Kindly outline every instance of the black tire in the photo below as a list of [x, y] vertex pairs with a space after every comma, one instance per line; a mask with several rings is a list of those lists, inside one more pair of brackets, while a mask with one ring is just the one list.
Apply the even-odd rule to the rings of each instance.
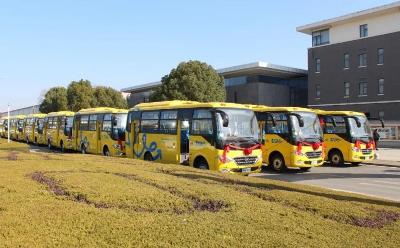
[[344, 165], [344, 161], [343, 156], [341, 152], [337, 150], [336, 150], [329, 152], [329, 158], [328, 158], [331, 165], [336, 166], [342, 166]]
[[270, 165], [272, 169], [278, 172], [283, 172], [287, 170], [283, 156], [279, 154], [275, 154], [271, 157], [270, 161]]
[[306, 172], [310, 171], [311, 167], [301, 167], [300, 170], [304, 172]]
[[202, 170], [209, 170], [209, 166], [207, 162], [204, 158], [200, 158], [196, 160], [196, 162], [195, 167]]
[[352, 162], [352, 164], [351, 162], [352, 166], [360, 166], [361, 162]]
[[83, 154], [87, 154], [86, 147], [83, 143], [81, 146], [81, 153]]
[[65, 151], [65, 149], [63, 141], [61, 141], [60, 144], [60, 150], [63, 154]]
[[110, 152], [108, 148], [109, 147], [104, 147], [103, 151], [103, 155], [109, 157], [110, 156]]
[[144, 159], [146, 161], [153, 161], [154, 160], [151, 154], [152, 153], [147, 152], [146, 154], [145, 152]]

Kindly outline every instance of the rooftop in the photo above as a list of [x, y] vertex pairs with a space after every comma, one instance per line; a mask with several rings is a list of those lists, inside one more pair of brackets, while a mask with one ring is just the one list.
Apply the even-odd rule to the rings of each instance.
[[[305, 76], [309, 73], [307, 70], [277, 65], [265, 62], [258, 61], [253, 63], [246, 64], [219, 69], [218, 68], [217, 72], [224, 77], [232, 77], [246, 75], [267, 75], [273, 77], [287, 78], [291, 78]], [[121, 89], [122, 92], [130, 92], [134, 91], [137, 92], [146, 91], [162, 84], [159, 80], [158, 82], [147, 83]]]
[[400, 11], [400, 0], [392, 3], [364, 10], [341, 16], [317, 22], [302, 26], [297, 27], [297, 31], [303, 33], [308, 34], [312, 34], [313, 31], [325, 29], [330, 27], [336, 25], [352, 21], [354, 21], [380, 15], [388, 13], [396, 12]]

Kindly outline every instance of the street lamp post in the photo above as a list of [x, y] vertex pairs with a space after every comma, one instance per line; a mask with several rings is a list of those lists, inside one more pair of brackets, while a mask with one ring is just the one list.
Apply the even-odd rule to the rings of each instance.
[[8, 143], [10, 143], [10, 106], [8, 103], [8, 115], [7, 124], [8, 138]]

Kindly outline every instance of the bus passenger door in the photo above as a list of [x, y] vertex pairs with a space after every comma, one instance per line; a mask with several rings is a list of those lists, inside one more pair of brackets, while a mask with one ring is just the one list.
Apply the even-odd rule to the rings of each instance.
[[189, 165], [189, 149], [190, 151], [189, 144], [189, 139], [190, 135], [189, 130], [190, 124], [189, 120], [181, 120], [179, 123], [179, 134], [178, 132], [179, 138], [178, 136], [179, 142], [179, 160], [180, 158], [179, 163], [185, 165]]
[[101, 135], [102, 133], [102, 128], [103, 116], [101, 115], [100, 114], [97, 118], [96, 131], [96, 135], [97, 145], [96, 147], [97, 153], [102, 154], [103, 154], [103, 149], [102, 149], [104, 141], [103, 140]]

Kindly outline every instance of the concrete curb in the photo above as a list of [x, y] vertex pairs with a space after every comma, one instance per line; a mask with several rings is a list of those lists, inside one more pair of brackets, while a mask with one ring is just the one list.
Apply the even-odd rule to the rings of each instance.
[[381, 160], [373, 160], [375, 161], [365, 162], [363, 163], [365, 164], [379, 166], [391, 167], [395, 167], [400, 168], [400, 162], [393, 161]]

